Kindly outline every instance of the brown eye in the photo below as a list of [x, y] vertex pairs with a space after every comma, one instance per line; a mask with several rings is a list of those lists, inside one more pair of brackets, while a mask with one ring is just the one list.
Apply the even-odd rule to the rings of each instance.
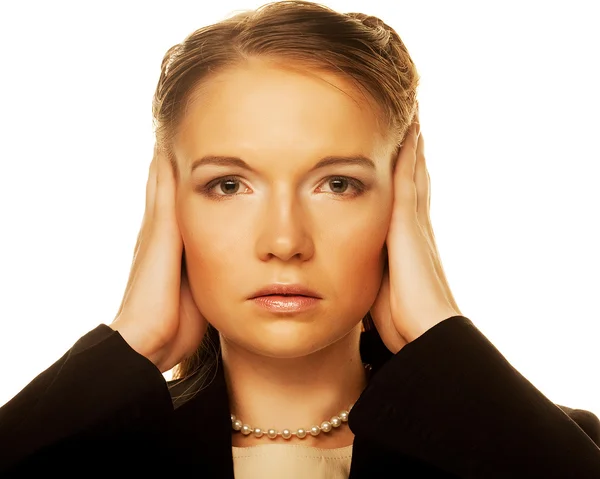
[[[341, 176], [333, 176], [328, 178], [322, 183], [323, 187], [318, 188], [323, 192], [331, 194], [335, 197], [340, 198], [351, 198], [361, 196], [368, 188], [359, 180], [351, 177]], [[327, 191], [321, 190], [324, 187]]]
[[203, 195], [212, 199], [228, 199], [233, 198], [239, 195], [251, 192], [251, 189], [239, 178], [235, 176], [218, 177], [210, 181], [205, 185], [196, 187], [195, 190]]
[[240, 184], [239, 181], [232, 179], [227, 179], [225, 180], [224, 180], [219, 183], [222, 194], [223, 193], [226, 195], [235, 194], [238, 192]]
[[334, 178], [329, 181], [329, 185], [331, 189], [334, 193], [342, 194], [346, 191], [349, 185], [349, 183], [347, 179], [343, 178]]

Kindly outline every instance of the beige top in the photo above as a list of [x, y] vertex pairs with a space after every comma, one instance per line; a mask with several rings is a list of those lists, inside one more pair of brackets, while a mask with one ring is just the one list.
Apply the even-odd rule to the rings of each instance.
[[273, 478], [300, 479], [348, 479], [350, 470], [353, 445], [332, 449], [323, 449], [298, 445], [278, 444], [264, 444], [250, 447], [233, 447], [232, 451], [234, 466], [234, 475], [236, 479], [269, 479]]

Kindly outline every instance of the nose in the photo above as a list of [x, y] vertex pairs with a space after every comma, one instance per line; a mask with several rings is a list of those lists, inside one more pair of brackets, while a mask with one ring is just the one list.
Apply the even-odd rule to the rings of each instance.
[[268, 261], [274, 258], [284, 261], [297, 260], [303, 262], [309, 260], [314, 254], [314, 244], [311, 232], [311, 220], [305, 206], [301, 204], [298, 197], [289, 189], [279, 188], [266, 202], [263, 209], [263, 214], [257, 231], [259, 232], [256, 244], [257, 255], [263, 261]]

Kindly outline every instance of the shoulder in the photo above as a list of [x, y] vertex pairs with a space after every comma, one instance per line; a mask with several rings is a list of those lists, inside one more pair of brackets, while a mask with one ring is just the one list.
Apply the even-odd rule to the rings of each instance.
[[572, 420], [598, 445], [600, 446], [600, 420], [595, 414], [590, 411], [582, 409], [576, 409], [560, 405], [556, 405]]

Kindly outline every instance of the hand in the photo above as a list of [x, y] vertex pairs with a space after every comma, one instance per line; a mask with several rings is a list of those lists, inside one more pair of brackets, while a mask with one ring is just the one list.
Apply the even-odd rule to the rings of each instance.
[[120, 308], [111, 327], [120, 333], [132, 348], [149, 359], [163, 372], [167, 371], [197, 349], [207, 329], [207, 322], [199, 311], [192, 297], [183, 260], [183, 242], [176, 217], [175, 208], [176, 186], [173, 169], [164, 154], [156, 146], [150, 168], [146, 191], [145, 213], [136, 244], [129, 279]]
[[380, 290], [371, 311], [375, 325], [386, 347], [394, 354], [435, 325], [452, 316], [462, 315], [455, 302], [442, 268], [429, 215], [430, 199], [430, 180], [425, 161], [424, 142], [417, 116], [409, 130], [400, 151], [394, 174], [394, 196], [391, 220], [386, 241], [387, 254], [388, 258]]

